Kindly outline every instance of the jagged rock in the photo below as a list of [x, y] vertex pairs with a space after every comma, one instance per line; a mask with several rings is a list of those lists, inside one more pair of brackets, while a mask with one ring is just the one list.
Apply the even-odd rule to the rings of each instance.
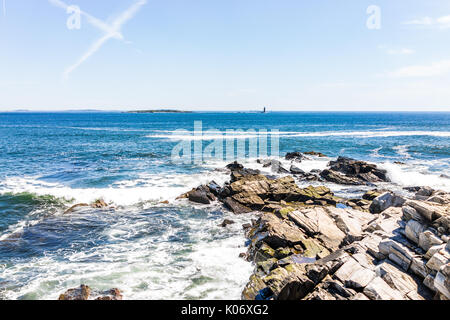
[[406, 222], [412, 219], [423, 223], [424, 219], [417, 211], [417, 210], [407, 205], [405, 205], [402, 207], [403, 217]]
[[434, 203], [412, 200], [410, 200], [405, 203], [405, 205], [414, 209], [426, 220], [431, 222], [449, 214], [450, 210], [450, 208], [449, 207], [445, 208], [444, 206]]
[[96, 200], [93, 204], [92, 202], [91, 207], [96, 208], [103, 208], [108, 207], [108, 205], [103, 199], [100, 199]]
[[361, 268], [355, 272], [351, 274], [351, 275], [345, 282], [346, 287], [355, 289], [356, 290], [360, 290], [366, 287], [376, 276], [375, 272], [369, 269], [365, 268]]
[[310, 236], [315, 236], [323, 242], [328, 249], [337, 249], [347, 235], [337, 227], [334, 221], [323, 208], [315, 208], [313, 209], [306, 209], [299, 211], [295, 211], [288, 214], [289, 218], [299, 226]]
[[106, 208], [110, 206], [102, 199], [99, 199], [94, 202], [90, 204], [82, 203], [76, 204], [71, 207], [64, 212], [63, 214], [68, 214], [73, 212], [77, 210], [76, 209], [84, 207], [90, 207], [96, 209]]
[[58, 300], [88, 300], [91, 293], [91, 289], [87, 286], [82, 284], [79, 288], [70, 289], [65, 292], [65, 293], [60, 295]]
[[212, 181], [208, 183], [207, 186], [209, 190], [214, 196], [219, 197], [222, 189], [215, 181]]
[[323, 208], [327, 213], [334, 221], [336, 225], [340, 230], [346, 234], [347, 242], [352, 242], [358, 240], [362, 237], [362, 233], [364, 228], [367, 224], [373, 220], [373, 216], [369, 214], [357, 210], [349, 209], [340, 209], [331, 207]]
[[189, 201], [202, 204], [210, 204], [211, 202], [216, 200], [215, 196], [212, 194], [207, 186], [201, 186], [196, 189], [193, 190], [188, 193], [188, 197]]
[[238, 202], [242, 205], [249, 208], [256, 210], [262, 209], [263, 208], [265, 204], [263, 200], [255, 193], [246, 192], [242, 192], [232, 196], [233, 200], [237, 201]]
[[231, 174], [231, 182], [237, 181], [243, 178], [250, 177], [258, 175], [260, 175], [261, 172], [258, 170], [244, 168], [244, 169], [232, 171]]
[[442, 245], [435, 245], [431, 247], [430, 248], [426, 253], [424, 256], [425, 258], [429, 260], [434, 254], [440, 251], [445, 248], [445, 244], [440, 244]]
[[429, 268], [434, 271], [438, 272], [442, 266], [446, 266], [445, 265], [450, 263], [450, 253], [446, 250], [445, 249], [438, 252], [437, 252], [432, 256], [426, 265]]
[[388, 190], [384, 190], [372, 189], [374, 190], [367, 191], [362, 197], [363, 199], [371, 201], [385, 193], [389, 191]]
[[236, 214], [240, 214], [252, 212], [253, 210], [249, 208], [242, 205], [236, 201], [231, 198], [232, 197], [227, 197], [224, 201], [224, 205], [234, 213]]
[[231, 220], [227, 219], [223, 219], [225, 220], [219, 225], [222, 227], [226, 227], [228, 225], [234, 224], [235, 222]]
[[263, 198], [267, 198], [270, 190], [270, 180], [266, 177], [262, 175], [255, 175], [251, 176], [247, 176], [231, 183], [230, 188], [232, 194], [237, 194], [243, 192], [250, 194], [255, 194]]
[[297, 194], [293, 194], [292, 197], [295, 201], [304, 202], [308, 202], [306, 201], [311, 200], [316, 204], [321, 204], [321, 202], [325, 202], [326, 204], [335, 205], [342, 199], [335, 197], [331, 190], [323, 186], [317, 187], [310, 186], [299, 190], [296, 189]]
[[387, 192], [383, 194], [374, 199], [371, 204], [369, 210], [373, 213], [380, 213], [389, 208], [390, 207], [401, 207], [405, 203], [405, 199], [390, 192]]
[[296, 227], [294, 223], [290, 221], [280, 219], [275, 215], [270, 213], [266, 213], [261, 216], [257, 223], [258, 227], [258, 233], [253, 236], [259, 241], [263, 241], [267, 244], [272, 248], [275, 249], [283, 247], [292, 247], [299, 243], [306, 238], [298, 227]]
[[262, 207], [261, 211], [266, 212], [274, 212], [283, 208], [280, 204], [274, 203], [268, 203], [270, 204], [266, 204]]
[[205, 185], [202, 185], [196, 188], [195, 188], [190, 191], [179, 196], [177, 199], [182, 199], [187, 198], [189, 201], [202, 204], [209, 204], [212, 202], [210, 201], [215, 201], [216, 199], [215, 195], [210, 191], [209, 187]]
[[367, 163], [368, 162], [354, 160], [354, 159], [344, 157], [340, 157], [335, 161], [329, 162], [330, 170], [339, 172], [343, 173], [347, 176], [352, 176], [367, 182], [389, 182], [386, 170], [379, 169], [376, 165]]
[[436, 292], [436, 289], [434, 285], [435, 278], [432, 274], [428, 274], [425, 279], [424, 278], [423, 284], [432, 291]]
[[271, 171], [275, 173], [289, 173], [289, 171], [283, 167], [281, 162], [277, 160], [267, 159], [269, 160], [258, 160], [258, 163], [263, 164], [263, 167], [271, 167]]
[[390, 287], [381, 277], [376, 277], [364, 288], [363, 293], [372, 300], [405, 300], [405, 298], [402, 294], [395, 290]]
[[299, 168], [294, 165], [291, 165], [290, 170], [291, 173], [294, 174], [304, 175], [307, 174], [303, 170]]
[[412, 187], [404, 187], [403, 189], [409, 192], [415, 193], [416, 192], [420, 190], [422, 188], [419, 186], [414, 186]]
[[365, 212], [369, 212], [371, 201], [363, 199], [350, 199], [345, 202], [345, 205], [354, 209], [357, 210]]
[[420, 223], [414, 220], [409, 220], [405, 228], [405, 234], [407, 238], [417, 244], [419, 244], [419, 237], [421, 233], [425, 230], [425, 227]]
[[422, 196], [427, 198], [431, 196], [434, 192], [435, 190], [429, 187], [422, 187], [416, 192], [416, 196]]
[[[376, 267], [375, 271], [377, 275], [383, 279], [391, 288], [398, 291], [406, 296], [410, 295], [415, 292], [420, 296], [423, 294], [427, 297], [426, 292], [424, 294], [424, 289], [421, 285], [420, 281], [416, 280], [410, 275], [406, 273], [401, 270], [394, 264], [388, 261], [384, 261]], [[424, 297], [419, 297], [422, 299]]]
[[400, 208], [396, 208], [392, 207], [385, 210], [380, 214], [376, 220], [372, 221], [364, 231], [368, 232], [383, 231], [387, 235], [394, 235], [402, 226], [402, 219], [401, 221], [402, 209]]
[[343, 283], [350, 278], [352, 274], [359, 270], [365, 269], [354, 259], [352, 258], [350, 259], [349, 259], [338, 269], [334, 275], [337, 278]]
[[108, 290], [100, 293], [100, 296], [96, 297], [95, 300], [111, 301], [114, 300], [122, 300], [122, 295], [119, 289], [115, 288]]
[[433, 285], [436, 289], [442, 295], [447, 299], [450, 299], [450, 264], [445, 264], [447, 265], [442, 266], [439, 272], [436, 274]]
[[362, 293], [357, 293], [356, 295], [352, 297], [352, 300], [370, 300], [367, 296]]
[[328, 157], [324, 154], [319, 152], [311, 151], [310, 152], [306, 152], [303, 154], [308, 155], [320, 157]]
[[359, 179], [353, 177], [349, 177], [332, 170], [323, 170], [320, 174], [321, 177], [327, 181], [332, 182], [337, 184], [348, 185], [360, 185], [365, 184], [364, 182]]
[[226, 166], [226, 168], [230, 169], [231, 171], [235, 171], [244, 169], [244, 166], [236, 161], [232, 163], [231, 163]]
[[298, 162], [300, 162], [305, 158], [303, 154], [300, 152], [289, 152], [291, 153], [287, 153], [285, 157], [286, 160], [294, 160]]
[[437, 245], [441, 245], [443, 242], [441, 239], [434, 235], [431, 231], [427, 230], [419, 234], [419, 241], [418, 243], [420, 248], [421, 248], [426, 252], [433, 246]]
[[60, 295], [58, 300], [122, 300], [122, 295], [119, 289], [114, 288], [114, 289], [109, 290], [101, 292], [93, 290], [89, 287], [83, 284], [79, 288], [69, 289], [65, 293]]
[[79, 203], [81, 204], [76, 204], [71, 207], [68, 209], [63, 213], [64, 215], [67, 214], [71, 213], [75, 211], [75, 209], [82, 207], [89, 207], [89, 204], [83, 203]]
[[[291, 176], [280, 178], [265, 176], [255, 171], [239, 168], [231, 173], [231, 183], [218, 190], [219, 197], [224, 204], [235, 211], [248, 212], [252, 210], [263, 210], [259, 220], [246, 228], [246, 233], [249, 240], [249, 249], [245, 258], [256, 263], [256, 269], [241, 297], [247, 299], [384, 299], [411, 299], [415, 300], [430, 299], [432, 294], [427, 288], [434, 291], [439, 299], [448, 299], [449, 265], [450, 252], [446, 251], [450, 213], [450, 197], [447, 193], [422, 187], [411, 191], [425, 200], [407, 200], [390, 192], [376, 189], [366, 193], [362, 199], [339, 199], [326, 187], [299, 188]], [[377, 168], [372, 165], [350, 159], [340, 161], [332, 165], [341, 172], [333, 171], [341, 177], [360, 183], [369, 183], [381, 178], [375, 175]], [[338, 203], [344, 203], [359, 210], [344, 207], [335, 208]], [[303, 180], [306, 176], [302, 171], [298, 171]], [[337, 258], [343, 251], [345, 259]], [[361, 211], [365, 206], [371, 213]], [[273, 161], [260, 163], [272, 165]]]
[[295, 180], [290, 176], [287, 176], [282, 178], [275, 180], [270, 181], [270, 196], [271, 200], [280, 201], [282, 200], [287, 201], [298, 201], [302, 190], [295, 184]]

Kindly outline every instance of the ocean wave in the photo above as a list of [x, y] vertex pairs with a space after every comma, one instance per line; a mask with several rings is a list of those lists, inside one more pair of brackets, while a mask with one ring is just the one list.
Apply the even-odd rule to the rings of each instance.
[[218, 183], [223, 183], [228, 179], [228, 175], [220, 172], [210, 171], [205, 173], [191, 174], [141, 174], [139, 178], [134, 180], [122, 180], [107, 188], [74, 188], [58, 183], [47, 182], [39, 180], [41, 177], [12, 177], [0, 182], [0, 194], [18, 194], [27, 193], [36, 195], [42, 197], [52, 197], [75, 203], [90, 203], [100, 199], [118, 205], [128, 206], [150, 201], [158, 202], [167, 200], [172, 201], [181, 194], [201, 184], [214, 180]]
[[408, 152], [409, 145], [399, 145], [392, 148], [397, 152], [397, 154], [401, 156], [405, 159], [410, 159], [411, 157], [411, 156]]
[[407, 163], [406, 165], [396, 164], [391, 162], [387, 162], [379, 164], [380, 167], [387, 170], [389, 177], [393, 183], [406, 187], [409, 186], [428, 186], [435, 189], [441, 189], [450, 192], [450, 179], [443, 177], [439, 174], [431, 172], [428, 169], [431, 164], [424, 161], [417, 163]]
[[226, 139], [249, 139], [261, 137], [262, 135], [275, 136], [286, 138], [307, 137], [329, 137], [333, 136], [338, 137], [350, 137], [373, 138], [390, 137], [413, 136], [449, 137], [450, 137], [450, 132], [446, 131], [337, 131], [315, 132], [287, 132], [269, 131], [261, 133], [256, 132], [254, 133], [236, 133], [228, 134], [221, 132], [209, 132], [206, 134], [195, 136], [191, 133], [183, 134], [174, 131], [169, 134], [154, 134], [146, 135], [147, 138], [159, 139], [182, 140], [203, 140]]
[[[110, 288], [112, 283], [121, 289], [125, 298], [132, 299], [239, 299], [241, 292], [253, 269], [252, 265], [239, 257], [239, 253], [245, 251], [245, 238], [242, 232], [242, 224], [250, 221], [253, 215], [237, 216], [226, 213], [223, 217], [210, 212], [201, 211], [190, 213], [177, 210], [171, 210], [159, 215], [155, 212], [149, 220], [148, 212], [126, 212], [109, 217], [104, 229], [92, 236], [96, 239], [103, 239], [102, 245], [95, 245], [93, 240], [92, 245], [79, 250], [72, 246], [70, 250], [50, 251], [45, 255], [19, 261], [5, 268], [0, 267], [3, 276], [12, 287], [4, 293], [7, 299], [56, 299], [61, 292], [84, 283], [97, 288]], [[231, 218], [237, 223], [224, 229], [218, 226], [224, 217]], [[89, 222], [76, 215], [71, 221], [79, 226]], [[60, 232], [69, 226], [62, 222], [59, 226]], [[43, 237], [53, 235], [54, 230], [48, 230]], [[92, 219], [102, 219], [102, 215], [94, 215]], [[73, 244], [84, 241], [81, 239], [73, 239]], [[46, 226], [34, 226], [45, 231]]]

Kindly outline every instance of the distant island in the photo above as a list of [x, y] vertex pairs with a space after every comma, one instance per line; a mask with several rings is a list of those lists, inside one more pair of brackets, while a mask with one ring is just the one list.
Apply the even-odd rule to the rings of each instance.
[[125, 112], [127, 113], [192, 113], [192, 111], [173, 110], [169, 109], [159, 109], [157, 110], [144, 110], [130, 111]]

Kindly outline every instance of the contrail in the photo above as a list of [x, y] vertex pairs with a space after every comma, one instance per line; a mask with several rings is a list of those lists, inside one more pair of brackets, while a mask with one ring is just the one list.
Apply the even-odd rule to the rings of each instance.
[[[98, 28], [107, 33], [110, 33], [112, 29], [108, 24], [104, 22], [81, 10], [80, 9], [80, 14], [84, 16], [90, 24]], [[67, 10], [70, 6], [62, 1], [58, 0], [48, 0], [50, 3], [65, 10]], [[123, 39], [123, 37], [120, 33], [116, 36], [118, 36], [118, 38]]]
[[[77, 68], [96, 52], [110, 39], [114, 39], [125, 40], [121, 33], [121, 27], [128, 21], [133, 18], [135, 14], [139, 11], [141, 7], [147, 3], [147, 0], [140, 0], [136, 2], [126, 10], [110, 24], [105, 23], [102, 21], [82, 11], [81, 10], [81, 14], [86, 17], [91, 24], [105, 32], [105, 35], [92, 44], [86, 53], [82, 55], [78, 61], [73, 65], [68, 67], [64, 72], [64, 78], [67, 79], [70, 73], [74, 71]], [[49, 0], [49, 2], [53, 4], [66, 10], [69, 6], [63, 2], [59, 0]]]

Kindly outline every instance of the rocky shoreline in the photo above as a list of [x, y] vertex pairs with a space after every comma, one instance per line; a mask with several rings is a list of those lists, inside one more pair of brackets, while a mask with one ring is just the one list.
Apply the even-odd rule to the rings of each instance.
[[[343, 157], [329, 163], [328, 168], [322, 171], [303, 172], [295, 165], [307, 156], [299, 152], [286, 154], [286, 160], [292, 161], [291, 168], [285, 168], [277, 160], [257, 160], [264, 167], [270, 168], [272, 172], [286, 174], [280, 178], [265, 175], [257, 170], [247, 169], [237, 162], [227, 165], [232, 179], [222, 187], [213, 182], [200, 186], [181, 196], [193, 202], [205, 204], [218, 200], [237, 215], [255, 211], [259, 212], [259, 218], [250, 225], [244, 225], [248, 243], [248, 251], [242, 256], [255, 265], [254, 272], [242, 293], [242, 299], [317, 300], [395, 300], [450, 299], [450, 246], [449, 242], [450, 216], [450, 194], [427, 187], [412, 187], [405, 190], [410, 196], [400, 196], [388, 190], [376, 189], [378, 182], [390, 182], [386, 172], [375, 165]], [[344, 199], [336, 196], [325, 186], [299, 188], [295, 180], [331, 182], [344, 185], [363, 185], [375, 187], [358, 199]], [[311, 152], [312, 156], [324, 156], [323, 154]], [[224, 221], [224, 226], [231, 222]]]
[[[263, 159], [257, 161], [273, 173], [282, 175], [281, 177], [246, 168], [237, 162], [229, 164], [230, 181], [221, 186], [213, 181], [193, 189], [177, 198], [205, 205], [218, 201], [235, 214], [257, 213], [258, 217], [250, 224], [243, 225], [248, 242], [248, 250], [240, 256], [255, 265], [254, 271], [242, 293], [242, 299], [257, 300], [450, 300], [450, 193], [423, 186], [413, 186], [405, 189], [405, 194], [399, 195], [379, 187], [378, 183], [389, 182], [387, 172], [373, 164], [344, 157], [329, 162], [327, 169], [305, 172], [296, 166], [307, 157], [327, 157], [319, 152], [293, 152], [286, 155], [291, 164], [289, 168], [285, 168], [280, 161]], [[297, 182], [325, 182], [349, 186], [364, 186], [373, 188], [360, 198], [349, 199], [336, 196], [329, 188], [322, 186], [298, 187]], [[63, 297], [69, 299], [74, 296], [71, 292], [83, 292], [82, 288], [69, 290]], [[227, 218], [220, 226], [224, 227], [235, 222]]]

